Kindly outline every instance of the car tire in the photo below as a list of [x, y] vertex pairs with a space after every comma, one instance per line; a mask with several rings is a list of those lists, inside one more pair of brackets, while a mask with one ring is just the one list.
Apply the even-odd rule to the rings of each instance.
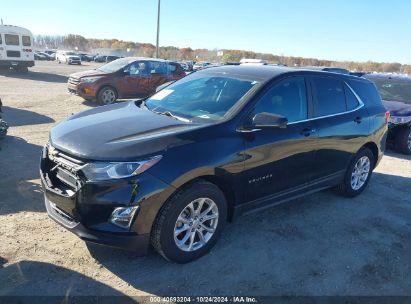
[[409, 127], [404, 127], [399, 130], [395, 138], [395, 149], [396, 151], [404, 154], [411, 155], [411, 126], [407, 126]]
[[[151, 242], [155, 250], [163, 257], [169, 261], [180, 263], [186, 263], [199, 258], [207, 253], [216, 243], [225, 225], [227, 216], [227, 205], [225, 197], [222, 191], [215, 184], [201, 180], [190, 184], [181, 189], [169, 199], [159, 212], [153, 227], [151, 235]], [[203, 219], [207, 216], [208, 219]]]
[[23, 73], [28, 73], [28, 67], [17, 67], [17, 71]]
[[354, 156], [349, 165], [345, 174], [343, 182], [337, 186], [337, 192], [342, 195], [348, 197], [354, 197], [362, 193], [367, 186], [371, 177], [375, 164], [375, 159], [374, 155], [370, 149], [364, 147], [358, 151], [358, 153]]
[[118, 96], [116, 90], [112, 87], [108, 86], [104, 86], [98, 93], [97, 96], [97, 100], [100, 105], [106, 105], [114, 103], [116, 101]]

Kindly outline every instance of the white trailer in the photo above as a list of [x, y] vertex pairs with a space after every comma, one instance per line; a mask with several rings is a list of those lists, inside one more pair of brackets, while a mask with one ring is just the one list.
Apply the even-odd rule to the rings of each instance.
[[27, 71], [29, 66], [30, 67], [34, 66], [33, 34], [27, 29], [21, 27], [9, 25], [0, 25], [0, 69], [8, 69], [11, 67], [14, 69], [22, 71]]

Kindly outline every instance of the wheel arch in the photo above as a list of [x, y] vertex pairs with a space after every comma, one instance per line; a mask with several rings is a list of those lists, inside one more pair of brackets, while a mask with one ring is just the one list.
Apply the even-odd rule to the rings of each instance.
[[365, 144], [358, 150], [360, 150], [364, 148], [368, 148], [373, 154], [374, 158], [373, 169], [375, 168], [378, 162], [379, 154], [378, 146], [373, 142], [369, 142]]

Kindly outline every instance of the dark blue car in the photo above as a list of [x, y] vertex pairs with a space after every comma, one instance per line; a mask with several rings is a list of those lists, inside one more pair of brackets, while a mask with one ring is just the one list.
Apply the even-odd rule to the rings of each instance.
[[387, 110], [392, 114], [389, 122], [389, 128], [388, 141], [392, 142], [397, 151], [406, 154], [411, 155], [411, 76], [384, 74], [368, 74], [364, 77], [373, 81], [376, 85], [383, 100], [383, 103]]

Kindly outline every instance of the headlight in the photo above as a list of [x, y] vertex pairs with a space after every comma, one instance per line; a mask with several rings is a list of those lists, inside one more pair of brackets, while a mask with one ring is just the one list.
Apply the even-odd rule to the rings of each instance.
[[81, 78], [81, 82], [86, 83], [91, 83], [96, 81], [100, 79], [101, 78], [103, 77], [101, 76], [97, 76], [95, 77], [87, 77]]
[[98, 181], [114, 179], [118, 179], [125, 178], [138, 175], [142, 173], [154, 165], [163, 157], [159, 155], [143, 161], [135, 162], [93, 162], [86, 165], [81, 169], [84, 174], [88, 180], [93, 181]]
[[405, 117], [391, 116], [389, 121], [394, 124], [405, 124], [411, 122], [411, 116]]

